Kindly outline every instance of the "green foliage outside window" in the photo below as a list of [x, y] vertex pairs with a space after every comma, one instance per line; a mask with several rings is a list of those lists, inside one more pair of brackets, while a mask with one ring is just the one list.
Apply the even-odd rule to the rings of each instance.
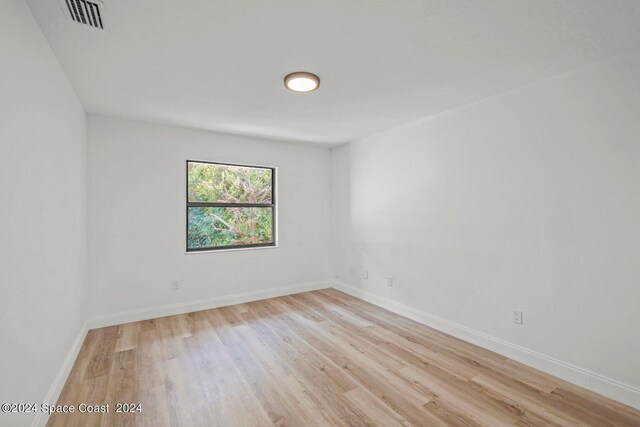
[[230, 246], [265, 244], [273, 243], [273, 169], [192, 162], [188, 162], [188, 249], [210, 248]]

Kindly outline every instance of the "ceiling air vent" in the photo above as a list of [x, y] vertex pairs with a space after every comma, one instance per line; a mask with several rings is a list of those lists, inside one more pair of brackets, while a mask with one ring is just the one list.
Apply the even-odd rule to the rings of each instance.
[[86, 25], [94, 28], [101, 29], [105, 29], [104, 16], [104, 6], [101, 1], [93, 0], [60, 0], [64, 12], [68, 19], [70, 19], [80, 24]]

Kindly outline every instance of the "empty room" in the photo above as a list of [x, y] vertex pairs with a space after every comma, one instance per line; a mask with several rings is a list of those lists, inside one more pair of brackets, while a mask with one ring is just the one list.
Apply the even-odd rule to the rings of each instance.
[[419, 426], [640, 426], [640, 0], [0, 0], [0, 427]]

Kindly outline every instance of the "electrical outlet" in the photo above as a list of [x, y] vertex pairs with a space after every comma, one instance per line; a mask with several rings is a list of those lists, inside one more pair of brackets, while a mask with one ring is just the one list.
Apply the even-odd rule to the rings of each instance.
[[522, 324], [523, 322], [523, 314], [522, 310], [513, 310], [513, 322], [517, 324]]
[[369, 278], [368, 271], [369, 270], [365, 270], [363, 274], [363, 279], [365, 279], [365, 280]]
[[393, 287], [393, 278], [392, 276], [388, 276], [387, 279], [387, 283], [388, 287]]
[[173, 290], [179, 290], [180, 288], [180, 281], [178, 280], [172, 280], [171, 285]]

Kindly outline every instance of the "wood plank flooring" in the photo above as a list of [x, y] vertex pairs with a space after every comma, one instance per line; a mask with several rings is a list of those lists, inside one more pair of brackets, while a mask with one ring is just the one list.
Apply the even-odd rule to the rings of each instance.
[[[52, 414], [48, 426], [334, 426], [591, 426], [640, 426], [640, 411], [605, 398], [332, 289], [327, 289], [250, 303], [92, 330], [88, 335], [57, 404], [110, 404], [110, 413], [77, 414]], [[115, 403], [141, 403], [142, 413], [114, 413]]]

